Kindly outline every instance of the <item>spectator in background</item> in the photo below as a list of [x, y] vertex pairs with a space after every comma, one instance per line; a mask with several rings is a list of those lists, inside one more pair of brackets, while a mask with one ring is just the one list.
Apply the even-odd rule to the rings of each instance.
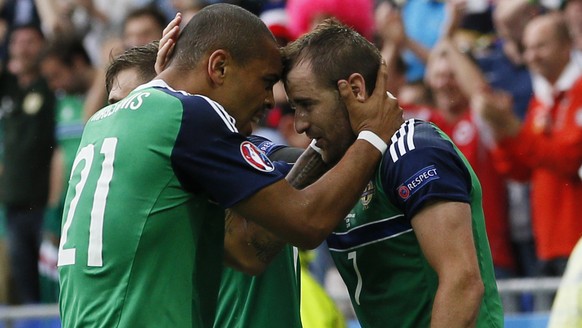
[[491, 160], [493, 144], [488, 131], [481, 126], [471, 110], [471, 101], [487, 90], [489, 86], [480, 70], [469, 57], [459, 51], [453, 39], [464, 14], [464, 9], [457, 4], [449, 3], [447, 6], [448, 18], [443, 38], [433, 49], [429, 58], [425, 78], [434, 98], [435, 108], [429, 120], [441, 128], [452, 140], [468, 160], [478, 177], [482, 187], [483, 208], [486, 224], [486, 228], [497, 278], [504, 278], [513, 277], [515, 273], [515, 260], [510, 240], [505, 181], [495, 169]]
[[170, 0], [171, 6], [174, 12], [180, 12], [183, 18], [183, 25], [187, 23], [191, 18], [193, 16], [201, 9], [207, 5], [206, 0]]
[[[510, 241], [507, 207], [507, 195], [504, 181], [491, 164], [491, 140], [473, 116], [470, 109], [470, 101], [488, 87], [487, 82], [478, 67], [464, 54], [460, 52], [454, 40], [459, 32], [459, 27], [465, 16], [466, 7], [461, 2], [449, 2], [447, 6], [447, 18], [443, 27], [443, 38], [432, 51], [429, 57], [425, 79], [434, 103], [434, 107], [417, 105], [406, 102], [401, 103], [406, 117], [418, 118], [436, 123], [444, 132], [448, 134], [468, 160], [479, 178], [483, 191], [483, 208], [485, 215], [487, 232], [497, 278], [513, 277], [515, 273], [515, 259]], [[400, 82], [403, 72], [402, 65], [399, 61], [399, 46], [406, 37], [403, 28], [399, 23], [398, 13], [391, 8], [378, 7], [377, 16], [380, 35], [382, 43], [382, 54], [392, 68], [391, 80]], [[404, 81], [393, 86], [398, 93]], [[384, 3], [380, 6], [390, 6]]]
[[[39, 18], [36, 9], [32, 0], [6, 0], [0, 2], [0, 72], [6, 69], [7, 52], [10, 34], [14, 26], [33, 24], [39, 24]], [[0, 303], [7, 303], [9, 300], [9, 289], [10, 285], [9, 278], [9, 273], [10, 269], [6, 228], [5, 209], [0, 203], [0, 263]], [[4, 144], [2, 127], [0, 125], [0, 161], [4, 158], [3, 142]], [[3, 171], [0, 167], [0, 177]]]
[[82, 134], [84, 124], [83, 107], [86, 95], [93, 82], [96, 73], [81, 40], [74, 37], [64, 35], [58, 38], [50, 40], [41, 55], [41, 71], [57, 98], [55, 113], [57, 146], [54, 152], [51, 165], [51, 176], [48, 206], [44, 218], [44, 228], [43, 239], [40, 250], [41, 301], [54, 304], [58, 299], [58, 287], [57, 256], [60, 234], [60, 229], [66, 190], [70, 173]]
[[435, 0], [409, 0], [404, 3], [400, 9], [402, 20], [407, 41], [403, 50], [403, 57], [407, 67], [406, 76], [407, 83], [403, 86], [402, 92], [408, 92], [412, 100], [423, 95], [425, 90], [423, 83], [423, 79], [427, 60], [430, 49], [436, 44], [440, 37], [442, 32], [445, 19], [445, 1]]
[[525, 27], [530, 20], [543, 12], [543, 7], [528, 0], [518, 0], [508, 1], [504, 0], [498, 2], [493, 12], [493, 18], [496, 34], [489, 47], [474, 53], [477, 61], [491, 85], [495, 88], [505, 90], [513, 96], [514, 110], [519, 119], [524, 119], [532, 91], [530, 74], [525, 65], [524, 58], [523, 31]]
[[39, 26], [41, 21], [34, 0], [7, 0], [3, 1], [0, 1], [0, 63], [2, 63], [6, 60], [9, 37], [14, 26], [19, 26], [33, 24]]
[[4, 144], [5, 149], [3, 183], [0, 189], [2, 201], [6, 207], [7, 215], [7, 234], [15, 299], [16, 303], [35, 303], [39, 301], [38, 251], [40, 246], [42, 222], [49, 191], [49, 181], [50, 163], [55, 142], [54, 137], [54, 115], [55, 97], [40, 73], [38, 62], [40, 53], [44, 44], [44, 39], [39, 27], [35, 25], [16, 26], [10, 37], [8, 71], [3, 71], [0, 80], [0, 110], [5, 137]]
[[[489, 83], [494, 89], [503, 90], [511, 95], [513, 102], [513, 112], [523, 121], [532, 93], [531, 77], [524, 61], [524, 48], [522, 40], [524, 28], [529, 21], [543, 12], [544, 8], [540, 5], [527, 0], [497, 1], [493, 14], [493, 21], [496, 33], [488, 46], [473, 52], [477, 62]], [[537, 275], [538, 266], [531, 220], [530, 203], [530, 187], [528, 182], [518, 181], [511, 178], [507, 180], [511, 240], [516, 254], [518, 274], [529, 278]]]
[[[94, 0], [80, 1], [52, 0], [35, 0], [41, 20], [43, 30], [47, 34], [47, 38], [52, 38], [64, 34], [72, 34], [82, 38], [91, 31], [92, 25], [97, 26], [101, 24], [110, 24], [112, 29], [116, 24], [111, 16], [108, 17], [106, 13], [96, 6]], [[118, 11], [122, 12], [119, 2], [116, 7]], [[102, 29], [100, 32], [105, 33]]]
[[107, 95], [105, 89], [105, 68], [108, 64], [111, 57], [120, 54], [123, 50], [131, 47], [144, 45], [150, 42], [159, 40], [166, 25], [166, 19], [162, 12], [155, 7], [151, 6], [138, 8], [128, 13], [123, 22], [123, 30], [120, 38], [116, 38], [110, 39], [104, 47], [101, 60], [103, 67], [99, 68], [95, 79], [91, 88], [88, 93], [84, 108], [85, 121], [107, 102]]
[[545, 276], [561, 276], [564, 272], [569, 255], [582, 234], [582, 222], [579, 217], [581, 208], [582, 188], [577, 172], [582, 161], [582, 69], [573, 63], [571, 53], [573, 45], [563, 16], [557, 12], [536, 17], [527, 24], [524, 32], [523, 43], [525, 47], [524, 58], [533, 77], [534, 95], [531, 100], [524, 123], [512, 110], [512, 102], [508, 96], [494, 93], [482, 99], [475, 108], [492, 129], [497, 145], [495, 156], [497, 167], [517, 180], [531, 180], [532, 188], [531, 202], [532, 218], [537, 254], [540, 259], [540, 273]]
[[404, 59], [404, 54], [408, 48], [416, 49], [425, 62], [428, 57], [428, 50], [407, 36], [400, 11], [400, 10], [388, 1], [381, 1], [375, 11], [376, 43], [388, 65], [390, 78], [387, 87], [390, 92], [397, 95], [400, 104], [405, 111], [405, 116], [418, 118], [427, 120], [431, 110], [426, 106], [432, 105], [432, 101], [430, 93], [423, 81], [416, 83], [407, 83], [406, 75], [408, 67]]
[[138, 8], [128, 13], [123, 22], [122, 39], [124, 49], [127, 49], [131, 47], [144, 45], [152, 41], [160, 39], [163, 30], [167, 22], [164, 14], [154, 7], [150, 6]]

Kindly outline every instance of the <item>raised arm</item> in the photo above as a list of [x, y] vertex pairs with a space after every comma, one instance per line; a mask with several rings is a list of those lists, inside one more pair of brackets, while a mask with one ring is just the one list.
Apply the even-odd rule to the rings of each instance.
[[438, 55], [444, 52], [452, 64], [452, 69], [459, 86], [466, 97], [471, 98], [483, 92], [487, 92], [490, 88], [489, 84], [481, 70], [475, 62], [466, 53], [462, 53], [457, 46], [453, 38], [465, 14], [465, 5], [464, 1], [455, 0], [447, 2], [446, 6], [447, 12], [447, 22], [444, 29], [442, 38], [430, 55]]
[[395, 54], [399, 54], [408, 49], [424, 63], [426, 64], [431, 50], [407, 36], [401, 15], [400, 10], [387, 2], [383, 1], [378, 6], [375, 12], [376, 27], [378, 34], [382, 41], [382, 47], [381, 49], [382, 55], [386, 60], [390, 68], [393, 63], [391, 61]]
[[[274, 259], [285, 244], [285, 241], [253, 222], [246, 219], [242, 216], [231, 210], [227, 210], [225, 221], [225, 263], [233, 268], [251, 275], [256, 275], [262, 273], [270, 262]], [[315, 148], [309, 147], [301, 155], [297, 160], [293, 159], [295, 163], [292, 169], [286, 177], [287, 181], [295, 188], [299, 189], [303, 188], [319, 178], [328, 168]], [[276, 157], [276, 152], [271, 158]]]

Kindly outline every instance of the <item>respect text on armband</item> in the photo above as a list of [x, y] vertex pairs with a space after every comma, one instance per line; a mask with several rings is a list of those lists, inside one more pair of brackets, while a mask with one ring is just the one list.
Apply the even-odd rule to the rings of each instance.
[[418, 190], [424, 186], [429, 182], [440, 178], [436, 168], [433, 164], [420, 170], [407, 179], [406, 181], [397, 188], [398, 195], [405, 200], [407, 199]]
[[104, 108], [91, 117], [90, 121], [97, 121], [108, 117], [114, 114], [121, 109], [125, 109], [136, 110], [140, 108], [143, 103], [143, 99], [150, 96], [150, 92], [139, 92], [129, 96], [114, 104]]

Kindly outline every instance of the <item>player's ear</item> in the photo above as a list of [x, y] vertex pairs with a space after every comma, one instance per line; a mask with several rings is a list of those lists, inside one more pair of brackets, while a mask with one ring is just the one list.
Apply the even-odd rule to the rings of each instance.
[[365, 81], [362, 75], [358, 73], [352, 73], [347, 80], [351, 87], [353, 92], [356, 99], [360, 101], [364, 101], [366, 98], [366, 90]]
[[222, 49], [218, 49], [212, 53], [209, 57], [207, 70], [210, 78], [214, 83], [219, 85], [223, 84], [226, 74], [226, 68], [230, 60], [230, 56], [226, 51]]

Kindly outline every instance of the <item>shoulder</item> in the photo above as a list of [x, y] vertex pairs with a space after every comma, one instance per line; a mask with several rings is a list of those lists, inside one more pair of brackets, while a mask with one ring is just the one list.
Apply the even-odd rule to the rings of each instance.
[[467, 164], [462, 156], [448, 136], [435, 125], [431, 123], [415, 119], [405, 121], [400, 130], [392, 137], [392, 142], [380, 166], [380, 172], [382, 179], [387, 186], [394, 184], [398, 185], [422, 173], [436, 169], [441, 177], [446, 175], [451, 181], [455, 179], [467, 180], [469, 178]]
[[440, 151], [451, 152], [455, 152], [451, 142], [441, 130], [433, 124], [428, 122], [416, 119], [409, 119], [403, 123], [400, 129], [392, 136], [390, 145], [386, 153], [384, 161], [396, 163], [406, 155], [413, 153], [416, 155], [430, 150], [440, 152]]
[[470, 169], [464, 158], [445, 134], [435, 124], [413, 119], [405, 122], [399, 131], [393, 136], [391, 145], [383, 160], [378, 173], [379, 182], [391, 200], [400, 207], [411, 217], [428, 201], [440, 199], [468, 202], [472, 184]]
[[181, 109], [183, 112], [183, 120], [197, 122], [199, 126], [215, 127], [215, 124], [220, 122], [232, 132], [237, 132], [235, 125], [235, 120], [227, 112], [222, 105], [208, 97], [201, 95], [188, 93], [184, 91], [176, 90], [171, 87], [161, 80], [155, 80], [147, 84], [141, 86], [136, 90], [145, 90], [149, 87], [162, 93], [155, 98], [164, 101], [168, 100], [164, 94], [173, 98], [179, 101]]

